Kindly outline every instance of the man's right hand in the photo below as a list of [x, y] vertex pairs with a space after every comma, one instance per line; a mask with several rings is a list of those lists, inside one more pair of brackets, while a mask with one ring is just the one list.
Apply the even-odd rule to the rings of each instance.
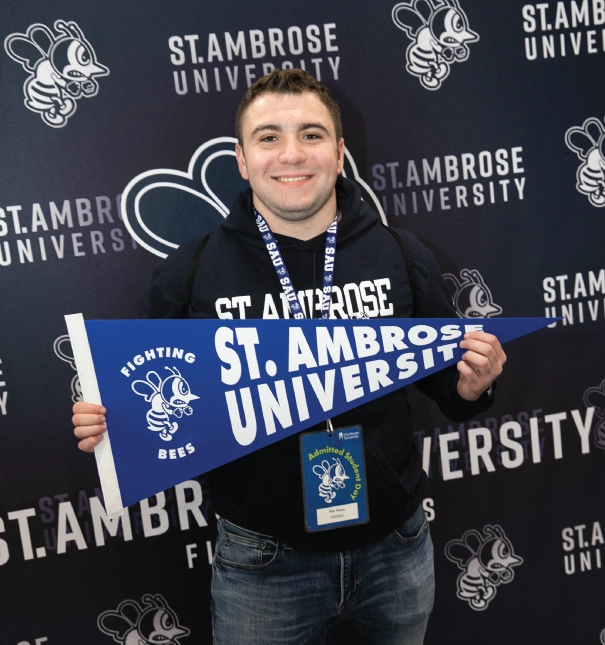
[[103, 406], [85, 402], [76, 402], [73, 407], [73, 413], [72, 421], [75, 427], [74, 432], [75, 436], [80, 439], [78, 448], [86, 452], [93, 452], [95, 446], [99, 444], [103, 438], [103, 433], [107, 431], [106, 420], [105, 421], [106, 408]]

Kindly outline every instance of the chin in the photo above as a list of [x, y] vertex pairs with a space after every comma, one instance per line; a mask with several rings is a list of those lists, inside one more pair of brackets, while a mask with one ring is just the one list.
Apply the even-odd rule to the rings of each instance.
[[293, 222], [303, 221], [310, 218], [315, 214], [316, 210], [312, 208], [290, 208], [288, 209], [278, 209], [272, 210], [276, 215], [282, 219]]
[[276, 202], [268, 200], [262, 203], [274, 214], [283, 219], [290, 221], [301, 221], [313, 216], [321, 206], [313, 202], [303, 201]]

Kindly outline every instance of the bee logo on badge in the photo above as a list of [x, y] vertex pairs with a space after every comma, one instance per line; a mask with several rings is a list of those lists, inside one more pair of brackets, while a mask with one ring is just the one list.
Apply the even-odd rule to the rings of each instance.
[[320, 478], [321, 482], [318, 488], [318, 495], [323, 498], [326, 504], [330, 504], [336, 496], [336, 491], [344, 489], [346, 485], [345, 480], [349, 479], [339, 458], [333, 458], [333, 464], [330, 464], [327, 460], [323, 460], [321, 465], [318, 464], [313, 467], [313, 472]]

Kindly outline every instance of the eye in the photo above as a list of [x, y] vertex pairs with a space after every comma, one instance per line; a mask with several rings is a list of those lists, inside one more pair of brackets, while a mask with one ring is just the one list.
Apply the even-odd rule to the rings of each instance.
[[90, 56], [86, 49], [82, 46], [81, 45], [78, 49], [76, 54], [78, 62], [84, 65], [88, 64], [90, 61]]
[[165, 629], [169, 629], [173, 627], [174, 626], [174, 622], [172, 618], [169, 614], [164, 614], [162, 617], [161, 622], [161, 626]]
[[458, 14], [456, 14], [453, 19], [452, 22], [452, 27], [455, 32], [459, 32], [462, 31], [464, 25], [461, 16]]

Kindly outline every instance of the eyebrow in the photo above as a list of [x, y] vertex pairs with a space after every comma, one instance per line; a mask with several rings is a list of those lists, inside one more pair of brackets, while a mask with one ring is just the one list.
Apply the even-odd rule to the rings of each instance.
[[326, 134], [330, 134], [328, 130], [325, 126], [320, 123], [304, 123], [299, 127], [299, 131], [301, 131], [311, 129], [319, 129], [326, 133]]
[[[279, 125], [271, 124], [264, 124], [266, 125], [261, 125], [254, 129], [250, 136], [253, 137], [260, 133], [265, 131], [282, 132], [283, 128]], [[303, 131], [311, 129], [319, 129], [329, 135], [329, 130], [325, 126], [320, 123], [302, 123], [298, 128], [298, 132]]]

